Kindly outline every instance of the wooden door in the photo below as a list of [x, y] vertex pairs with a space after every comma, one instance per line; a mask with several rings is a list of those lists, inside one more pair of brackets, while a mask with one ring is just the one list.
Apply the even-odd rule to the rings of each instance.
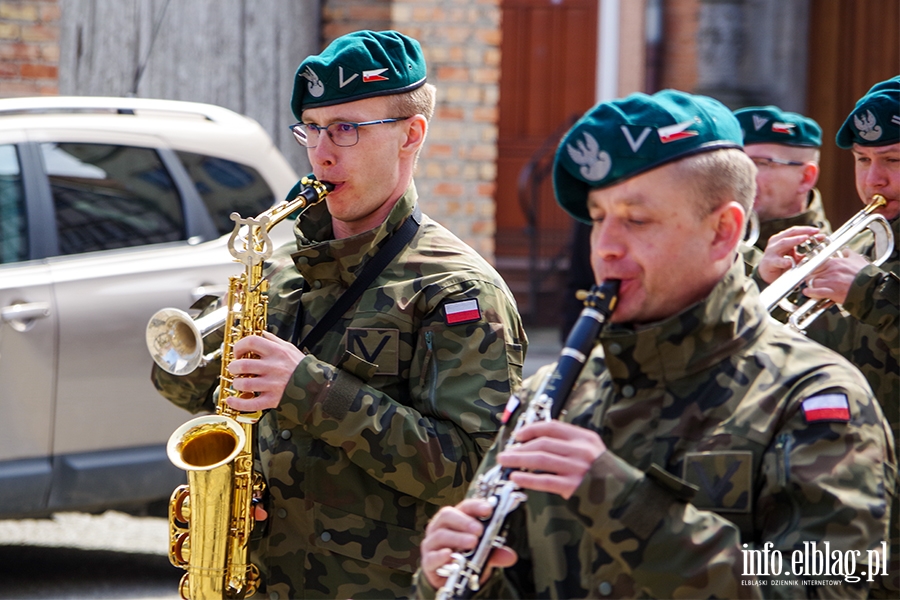
[[[496, 225], [496, 253], [498, 265], [509, 264], [503, 257], [523, 257], [528, 254], [533, 235], [537, 236], [543, 256], [554, 255], [565, 248], [573, 222], [555, 203], [550, 176], [545, 177], [538, 192], [537, 231], [528, 231], [525, 210], [520, 205], [518, 186], [519, 173], [542, 145], [546, 145], [551, 159], [563, 131], [558, 131], [570, 117], [578, 117], [594, 104], [595, 94], [598, 15], [598, 0], [502, 0], [502, 29]], [[557, 135], [547, 140], [556, 131]]]
[[833, 226], [837, 227], [862, 208], [862, 203], [856, 192], [852, 156], [849, 150], [838, 149], [835, 142], [836, 133], [861, 96], [873, 85], [900, 73], [900, 56], [896, 44], [900, 36], [900, 3], [896, 0], [818, 0], [811, 3], [810, 12], [807, 113], [819, 123], [824, 131], [819, 184], [827, 214]]

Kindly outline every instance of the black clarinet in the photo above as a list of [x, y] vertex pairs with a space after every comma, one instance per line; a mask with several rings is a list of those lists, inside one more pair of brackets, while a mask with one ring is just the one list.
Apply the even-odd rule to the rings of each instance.
[[[520, 416], [503, 449], [515, 444], [516, 433], [524, 426], [534, 422], [554, 420], [560, 415], [567, 398], [593, 347], [601, 328], [615, 308], [620, 280], [606, 280], [599, 286], [594, 286], [585, 298], [585, 306], [568, 336], [554, 369], [542, 379], [527, 408]], [[509, 478], [514, 469], [495, 466], [476, 479], [474, 498], [487, 499], [493, 507], [492, 515], [486, 519], [483, 533], [476, 548], [466, 553], [454, 553], [450, 562], [436, 572], [447, 579], [436, 595], [437, 600], [468, 599], [479, 590], [482, 572], [493, 549], [504, 546], [506, 525], [509, 516], [527, 497]]]

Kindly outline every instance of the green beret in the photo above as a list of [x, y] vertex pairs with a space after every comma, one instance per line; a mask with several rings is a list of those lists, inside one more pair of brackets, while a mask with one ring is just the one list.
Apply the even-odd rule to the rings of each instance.
[[426, 81], [426, 66], [420, 45], [417, 41], [396, 31], [376, 31], [363, 30], [344, 35], [336, 39], [320, 54], [307, 57], [298, 68], [295, 77], [291, 105], [295, 117], [300, 120], [305, 109], [344, 103], [372, 97], [407, 92], [422, 86]]
[[886, 146], [900, 141], [900, 75], [874, 85], [857, 103], [855, 108], [845, 121], [837, 133], [836, 142], [840, 148], [849, 149], [854, 143], [864, 146]]
[[695, 154], [719, 149], [743, 147], [740, 126], [731, 111], [717, 100], [674, 90], [665, 90], [652, 95], [637, 93], [624, 98], [599, 103], [578, 120], [562, 139], [554, 158], [553, 183], [557, 203], [576, 219], [589, 224], [590, 218], [587, 209], [587, 195], [592, 188], [607, 187], [662, 165]]
[[759, 144], [777, 144], [790, 146], [811, 147], [819, 148], [822, 144], [822, 131], [820, 126], [812, 119], [796, 113], [783, 111], [775, 106], [741, 108], [734, 113], [742, 129], [744, 145]]

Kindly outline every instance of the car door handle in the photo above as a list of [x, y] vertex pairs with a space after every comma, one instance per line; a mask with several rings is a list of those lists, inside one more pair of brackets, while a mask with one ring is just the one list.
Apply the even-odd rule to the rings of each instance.
[[228, 292], [228, 286], [225, 284], [203, 284], [191, 290], [191, 297], [194, 302], [208, 295], [222, 297]]
[[20, 303], [9, 305], [0, 309], [0, 321], [9, 324], [18, 331], [25, 331], [29, 329], [35, 319], [50, 317], [50, 304], [45, 302], [34, 302], [32, 303]]

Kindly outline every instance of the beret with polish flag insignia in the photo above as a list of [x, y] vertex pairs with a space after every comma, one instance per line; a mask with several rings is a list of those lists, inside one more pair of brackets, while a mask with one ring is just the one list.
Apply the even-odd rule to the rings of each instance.
[[310, 56], [302, 61], [296, 72], [291, 103], [292, 110], [297, 120], [302, 120], [302, 113], [305, 109], [345, 103], [367, 98], [411, 91], [426, 84], [426, 64], [419, 42], [396, 31], [379, 31], [363, 30], [350, 33], [335, 39], [319, 54]]
[[747, 107], [734, 111], [735, 115], [741, 125], [744, 145], [759, 144], [778, 144], [782, 145], [819, 148], [822, 144], [822, 130], [816, 121], [800, 114], [781, 110], [778, 106], [765, 106]]
[[840, 148], [849, 149], [855, 144], [870, 147], [886, 146], [900, 142], [900, 76], [896, 76], [873, 86], [858, 102], [839, 130], [836, 136], [836, 143]]
[[740, 125], [730, 110], [715, 99], [674, 90], [664, 90], [653, 95], [636, 93], [624, 98], [599, 103], [582, 116], [564, 136], [556, 152], [553, 169], [553, 184], [557, 202], [575, 219], [589, 224], [587, 197], [590, 189], [607, 187], [668, 163], [694, 154], [728, 148], [742, 148]]

